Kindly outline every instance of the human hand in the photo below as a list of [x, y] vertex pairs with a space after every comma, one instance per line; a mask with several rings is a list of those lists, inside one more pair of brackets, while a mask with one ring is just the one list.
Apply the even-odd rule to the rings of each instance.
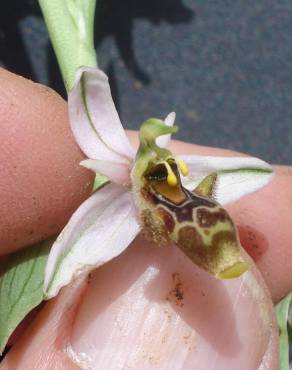
[[[137, 357], [149, 363], [149, 368], [159, 368], [159, 361], [164, 361], [166, 368], [185, 359], [185, 352], [191, 353], [189, 359], [203, 367], [216, 361], [216, 369], [225, 368], [233, 356], [239, 370], [240, 363], [245, 369], [248, 353], [253, 364], [258, 363], [269, 345], [265, 340], [258, 342], [252, 334], [260, 330], [265, 338], [276, 333], [258, 318], [258, 295], [252, 296], [244, 277], [232, 283], [217, 282], [195, 267], [176, 250], [164, 250], [153, 247], [138, 239], [128, 251], [94, 273], [87, 287], [86, 280], [82, 279], [62, 291], [59, 297], [47, 303], [31, 326], [15, 344], [13, 349], [1, 365], [3, 369], [39, 369], [42, 362], [42, 368], [75, 368], [63, 350], [70, 336], [73, 349], [87, 353], [92, 358], [99, 357], [99, 349], [105, 350], [108, 339], [113, 348], [111, 354], [102, 360], [105, 368], [116, 367], [115, 349], [118, 341], [124, 357], [128, 356], [131, 348], [138, 340], [144, 353]], [[2, 227], [0, 231], [1, 251], [3, 255], [53, 234], [62, 228], [70, 215], [90, 192], [92, 175], [78, 164], [83, 157], [73, 139], [67, 122], [66, 103], [52, 91], [19, 78], [2, 70], [0, 74], [2, 90], [0, 138], [3, 143], [0, 162], [3, 166], [0, 190]], [[292, 272], [288, 267], [290, 243], [292, 234], [290, 229], [292, 204], [289, 200], [292, 195], [289, 185], [292, 172], [286, 167], [277, 167], [276, 178], [263, 189], [227, 207], [239, 229], [243, 245], [255, 249], [258, 263], [275, 300], [291, 289]], [[172, 149], [176, 152], [216, 155], [234, 155], [234, 152], [201, 147], [183, 143], [175, 142]], [[141, 332], [136, 336], [136, 329], [146, 321], [144, 340]], [[183, 299], [177, 299], [176, 290], [183, 288]], [[152, 329], [149, 322], [150, 317], [147, 313], [154, 312]], [[276, 352], [271, 341], [270, 353], [275, 356]], [[113, 365], [104, 365], [111, 355]], [[232, 296], [241, 285], [236, 301]], [[76, 316], [78, 304], [81, 300], [83, 292], [82, 304]], [[134, 302], [141, 302], [136, 311]], [[103, 290], [104, 282], [108, 282], [107, 289]], [[148, 368], [138, 365], [134, 369]], [[173, 340], [181, 334], [181, 340]], [[128, 337], [123, 335], [128, 328]], [[135, 139], [135, 134], [131, 133], [131, 138]], [[166, 328], [161, 324], [167, 322]]]

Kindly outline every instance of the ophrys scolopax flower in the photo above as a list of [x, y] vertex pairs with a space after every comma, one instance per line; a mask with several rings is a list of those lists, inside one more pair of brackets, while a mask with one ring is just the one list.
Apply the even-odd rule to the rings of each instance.
[[230, 217], [222, 205], [235, 200], [266, 185], [273, 175], [272, 167], [260, 159], [247, 157], [175, 156], [166, 148], [171, 136], [177, 129], [174, 125], [175, 113], [169, 114], [165, 120], [151, 119], [143, 123], [139, 133], [140, 144], [137, 154], [132, 147], [121, 124], [111, 96], [107, 76], [97, 68], [82, 68], [77, 71], [75, 86], [69, 94], [69, 111], [71, 127], [77, 142], [89, 159], [81, 162], [82, 165], [108, 178], [103, 186], [81, 205], [73, 215], [53, 246], [48, 259], [45, 278], [45, 293], [47, 298], [55, 296], [63, 285], [67, 284], [80, 273], [98, 267], [120, 254], [142, 230], [158, 244], [175, 244], [198, 265], [219, 278], [230, 278], [238, 276], [248, 268], [241, 255], [236, 229]]

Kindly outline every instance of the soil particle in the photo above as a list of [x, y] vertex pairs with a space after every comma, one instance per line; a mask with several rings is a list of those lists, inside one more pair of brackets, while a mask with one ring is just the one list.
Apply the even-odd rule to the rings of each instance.
[[178, 306], [181, 307], [184, 305], [184, 301], [183, 303], [185, 293], [183, 284], [180, 277], [179, 273], [173, 273], [172, 276], [172, 288], [169, 292], [166, 299], [170, 302], [173, 303]]

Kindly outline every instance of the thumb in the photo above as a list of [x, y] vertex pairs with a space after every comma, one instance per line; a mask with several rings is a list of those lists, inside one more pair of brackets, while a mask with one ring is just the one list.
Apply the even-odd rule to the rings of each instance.
[[254, 267], [240, 278], [222, 282], [215, 279], [196, 267], [175, 247], [158, 248], [138, 238], [126, 252], [94, 272], [89, 280], [88, 285], [84, 292], [84, 282], [76, 282], [62, 290], [59, 296], [47, 304], [30, 328], [13, 347], [4, 360], [1, 369], [10, 370], [21, 367], [37, 370], [41, 362], [43, 369], [75, 369], [76, 365], [68, 359], [72, 358], [82, 368], [115, 370], [130, 369], [148, 370], [179, 369], [214, 369], [218, 370], [235, 369], [239, 370], [264, 368], [272, 370], [277, 367], [277, 332], [273, 318], [273, 306], [259, 274]]

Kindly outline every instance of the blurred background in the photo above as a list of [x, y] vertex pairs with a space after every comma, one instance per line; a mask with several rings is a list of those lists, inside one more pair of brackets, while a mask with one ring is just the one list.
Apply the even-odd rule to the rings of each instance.
[[[98, 0], [95, 34], [99, 65], [109, 76], [115, 101], [125, 128], [138, 128], [142, 121], [152, 116], [163, 117], [170, 111], [176, 111], [180, 130], [176, 138], [198, 144], [223, 147], [246, 152], [272, 162], [292, 163], [292, 2], [288, 0], [223, 0], [219, 2], [214, 0]], [[37, 2], [30, 0], [12, 0], [1, 4], [0, 25], [0, 65], [24, 76], [52, 87], [65, 97], [64, 90], [57, 65]]]

